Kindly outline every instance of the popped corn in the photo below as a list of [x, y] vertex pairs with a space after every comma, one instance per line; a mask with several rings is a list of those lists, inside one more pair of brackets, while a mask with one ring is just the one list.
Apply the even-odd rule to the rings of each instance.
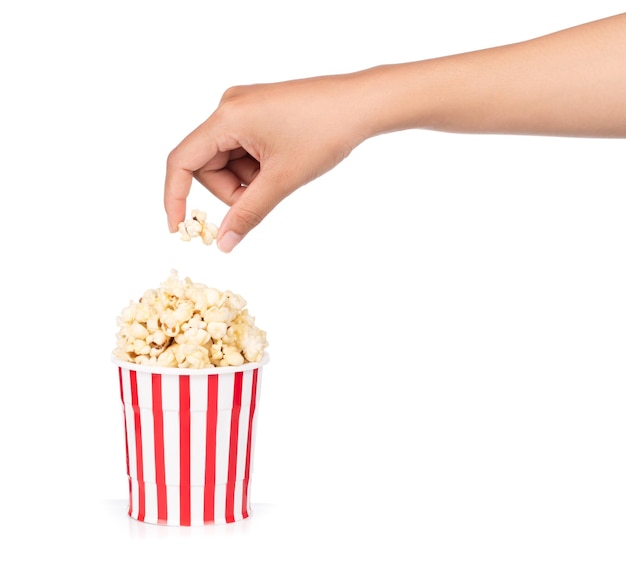
[[190, 218], [178, 224], [178, 232], [182, 241], [191, 241], [191, 238], [200, 237], [205, 245], [211, 245], [213, 241], [217, 238], [218, 230], [217, 225], [206, 221], [207, 215], [206, 213], [196, 209], [193, 209]]
[[133, 301], [121, 311], [117, 319], [118, 331], [116, 335], [117, 343], [112, 355], [124, 361], [139, 364], [168, 367], [193, 368], [236, 366], [251, 362], [260, 362], [268, 345], [265, 332], [255, 325], [255, 321], [246, 308], [247, 303], [241, 296], [228, 291], [223, 292], [200, 283], [193, 283], [190, 278], [180, 279], [176, 270], [172, 269], [169, 278], [157, 289], [148, 289], [137, 302]]

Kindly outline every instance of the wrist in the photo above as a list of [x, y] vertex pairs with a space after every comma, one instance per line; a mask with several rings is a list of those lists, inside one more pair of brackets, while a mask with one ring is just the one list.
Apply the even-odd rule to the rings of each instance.
[[435, 98], [429, 91], [428, 77], [421, 63], [403, 63], [405, 64], [386, 65], [375, 67], [358, 72], [353, 75], [355, 95], [355, 114], [361, 117], [358, 128], [364, 139], [391, 132], [409, 129], [430, 127], [433, 109], [432, 104]]

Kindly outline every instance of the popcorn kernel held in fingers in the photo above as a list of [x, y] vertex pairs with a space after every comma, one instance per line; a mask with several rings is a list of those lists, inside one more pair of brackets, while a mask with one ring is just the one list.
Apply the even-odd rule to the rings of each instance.
[[201, 238], [205, 245], [211, 245], [213, 241], [217, 238], [218, 229], [217, 225], [206, 221], [207, 215], [206, 213], [196, 209], [191, 212], [191, 217], [178, 224], [178, 231], [181, 240], [187, 242], [194, 238]]

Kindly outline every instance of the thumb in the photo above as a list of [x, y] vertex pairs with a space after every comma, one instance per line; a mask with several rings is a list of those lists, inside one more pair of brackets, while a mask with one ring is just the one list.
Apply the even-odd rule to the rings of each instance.
[[270, 175], [262, 170], [253, 181], [246, 187], [240, 189], [238, 197], [224, 217], [218, 232], [217, 244], [221, 252], [230, 253], [252, 229], [258, 225], [269, 213], [290, 191], [280, 190], [278, 183], [273, 180]]

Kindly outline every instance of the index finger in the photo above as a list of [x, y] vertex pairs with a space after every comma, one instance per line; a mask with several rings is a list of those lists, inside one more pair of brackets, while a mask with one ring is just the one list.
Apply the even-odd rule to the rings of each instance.
[[186, 199], [190, 191], [192, 179], [192, 172], [174, 165], [170, 165], [170, 161], [168, 158], [165, 181], [164, 200], [164, 205], [167, 217], [168, 225], [170, 232], [174, 233], [177, 229], [178, 224], [184, 220], [186, 211]]
[[169, 231], [175, 232], [180, 222], [184, 221], [186, 209], [186, 200], [191, 188], [193, 173], [215, 157], [219, 152], [215, 139], [211, 134], [208, 120], [192, 132], [174, 149], [170, 153], [167, 158], [164, 193], [164, 205], [167, 216]]

